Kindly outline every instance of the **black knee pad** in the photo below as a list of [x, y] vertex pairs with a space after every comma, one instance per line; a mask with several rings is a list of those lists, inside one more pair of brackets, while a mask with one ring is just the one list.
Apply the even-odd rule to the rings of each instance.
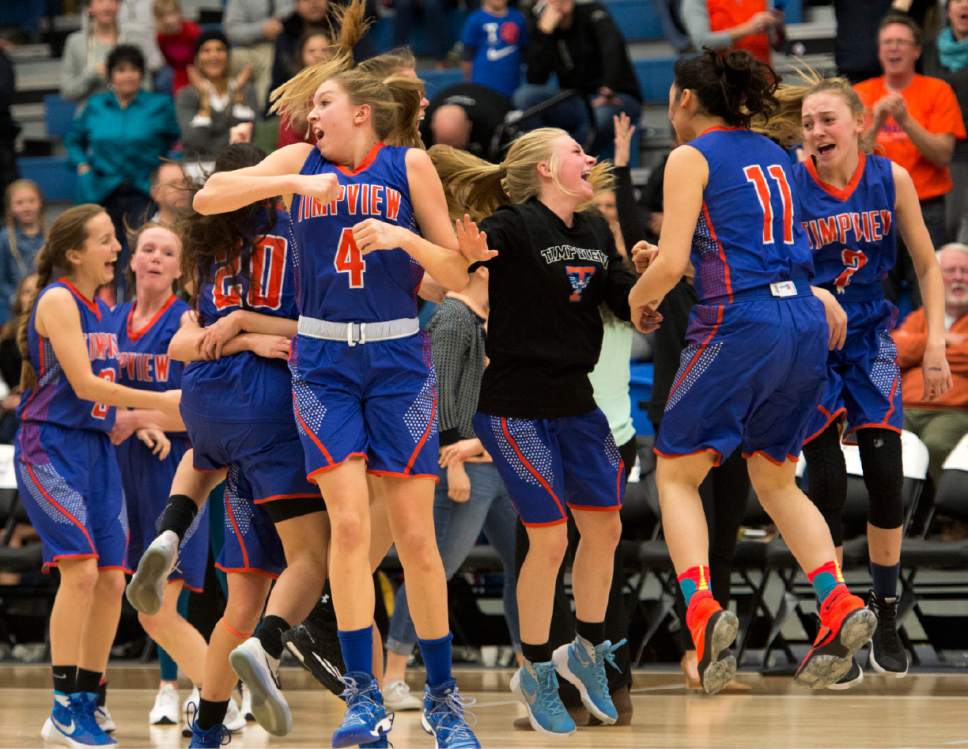
[[821, 512], [829, 527], [835, 546], [841, 546], [843, 542], [843, 510], [846, 503], [847, 485], [846, 465], [840, 445], [840, 435], [838, 423], [834, 422], [819, 435], [804, 446], [803, 451], [807, 462], [808, 496]]
[[888, 429], [869, 428], [858, 430], [857, 437], [864, 477], [864, 481], [869, 495], [869, 521], [873, 526], [883, 529], [894, 529], [902, 526], [904, 521], [902, 456], [900, 434]]

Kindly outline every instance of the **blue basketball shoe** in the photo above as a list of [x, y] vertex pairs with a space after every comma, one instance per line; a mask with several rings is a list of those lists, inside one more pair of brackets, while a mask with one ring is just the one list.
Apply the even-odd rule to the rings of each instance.
[[421, 725], [426, 732], [434, 736], [436, 749], [480, 749], [480, 744], [470, 727], [465, 717], [464, 708], [472, 704], [474, 700], [462, 698], [454, 680], [450, 680], [433, 689], [427, 684], [424, 694], [424, 707], [421, 719]]
[[532, 728], [537, 732], [554, 735], [567, 735], [576, 731], [576, 724], [565, 708], [559, 696], [558, 683], [553, 662], [530, 663], [526, 661], [524, 666], [518, 669], [512, 677], [510, 685], [511, 692], [525, 705]]
[[52, 709], [41, 731], [41, 735], [45, 742], [71, 747], [110, 746], [118, 743], [112, 738], [97, 725], [94, 716], [97, 698], [96, 693], [76, 693], [69, 695], [55, 691]]
[[577, 636], [574, 641], [556, 649], [553, 654], [552, 661], [559, 675], [574, 685], [579, 692], [582, 702], [588, 711], [604, 724], [611, 725], [617, 721], [618, 713], [611, 699], [605, 668], [606, 664], [618, 670], [614, 657], [615, 652], [625, 643], [625, 639], [614, 645], [608, 640], [595, 646]]
[[363, 744], [370, 744], [384, 738], [392, 727], [393, 719], [384, 706], [381, 693], [374, 677], [370, 674], [359, 672], [350, 672], [343, 675], [345, 687], [343, 694], [347, 707], [343, 720], [332, 736], [332, 745], [335, 749]]

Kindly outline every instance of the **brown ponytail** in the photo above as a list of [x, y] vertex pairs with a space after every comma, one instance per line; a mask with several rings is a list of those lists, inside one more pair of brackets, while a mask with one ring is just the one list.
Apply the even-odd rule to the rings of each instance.
[[30, 387], [36, 382], [36, 374], [29, 360], [29, 353], [27, 344], [29, 319], [37, 298], [42, 290], [53, 281], [55, 273], [67, 272], [70, 268], [66, 256], [69, 250], [82, 248], [88, 238], [88, 222], [105, 211], [101, 206], [93, 204], [82, 204], [68, 209], [59, 215], [52, 224], [46, 241], [37, 255], [37, 279], [36, 292], [20, 315], [17, 334], [17, 345], [23, 359], [21, 374], [21, 390]]

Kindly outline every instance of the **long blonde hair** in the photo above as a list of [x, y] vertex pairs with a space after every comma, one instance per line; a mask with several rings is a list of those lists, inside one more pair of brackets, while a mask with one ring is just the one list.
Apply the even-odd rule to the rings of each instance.
[[8, 237], [8, 242], [12, 256], [22, 276], [32, 270], [27, 265], [18, 247], [17, 240], [17, 223], [11, 208], [13, 195], [16, 190], [25, 188], [34, 190], [39, 199], [40, 204], [39, 213], [39, 220], [40, 232], [43, 237], [45, 230], [44, 214], [45, 206], [45, 198], [39, 185], [32, 180], [21, 178], [10, 183], [5, 192], [5, 209], [6, 215], [5, 220]]
[[68, 251], [83, 247], [88, 238], [88, 222], [106, 210], [97, 204], [82, 204], [70, 208], [59, 215], [52, 224], [46, 241], [37, 256], [37, 277], [36, 292], [20, 315], [17, 336], [18, 348], [23, 358], [21, 373], [21, 389], [25, 389], [36, 383], [36, 374], [29, 360], [27, 338], [29, 319], [39, 293], [53, 280], [55, 273], [69, 271], [69, 264], [66, 257]]
[[[813, 68], [805, 67], [796, 71], [800, 80], [796, 83], [781, 83], [774, 94], [780, 106], [767, 117], [760, 115], [755, 116], [751, 123], [751, 129], [769, 137], [785, 147], [799, 145], [803, 142], [802, 129], [802, 106], [806, 98], [817, 93], [828, 92], [838, 95], [843, 99], [854, 116], [863, 115], [865, 108], [859, 96], [847, 79], [842, 77], [825, 78]], [[860, 147], [870, 150], [869, 145], [860, 139]]]
[[[541, 187], [537, 172], [538, 163], [547, 162], [555, 185], [564, 191], [558, 176], [559, 165], [553, 146], [556, 139], [569, 134], [557, 128], [539, 128], [523, 135], [511, 143], [503, 160], [498, 164], [490, 163], [463, 150], [444, 145], [433, 145], [428, 152], [444, 185], [450, 214], [455, 218], [467, 213], [476, 221], [482, 220], [503, 205], [523, 203], [539, 194]], [[611, 165], [605, 162], [594, 165], [589, 179], [596, 193], [612, 188]], [[584, 209], [590, 207], [590, 203], [579, 208]]]

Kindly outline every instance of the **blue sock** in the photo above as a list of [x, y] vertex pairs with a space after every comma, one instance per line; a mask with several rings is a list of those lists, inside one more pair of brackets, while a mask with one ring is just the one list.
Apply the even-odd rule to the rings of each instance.
[[432, 689], [452, 680], [452, 634], [448, 633], [445, 637], [432, 640], [417, 639], [424, 662], [427, 676], [427, 683]]
[[870, 563], [870, 570], [873, 581], [873, 588], [875, 596], [879, 598], [896, 598], [900, 564], [886, 566]]
[[166, 651], [159, 646], [158, 648], [158, 654], [160, 673], [160, 679], [163, 681], [177, 681], [178, 668], [176, 663]]
[[372, 676], [373, 672], [372, 656], [373, 652], [373, 645], [372, 626], [361, 629], [348, 631], [341, 630], [337, 632], [346, 672], [358, 672], [368, 674]]

